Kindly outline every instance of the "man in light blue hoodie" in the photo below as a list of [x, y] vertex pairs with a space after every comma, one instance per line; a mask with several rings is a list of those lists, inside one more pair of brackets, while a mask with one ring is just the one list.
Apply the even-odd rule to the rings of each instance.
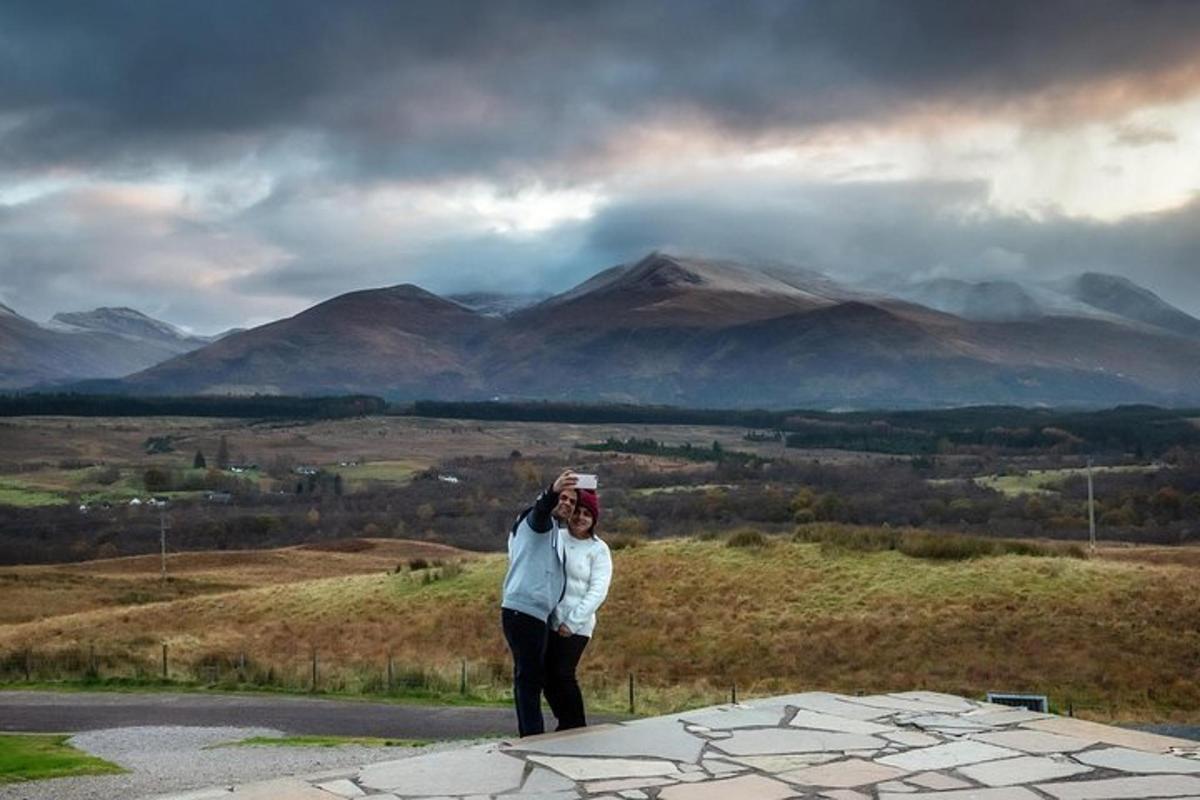
[[541, 697], [544, 686], [544, 659], [549, 633], [549, 618], [565, 591], [565, 568], [559, 541], [559, 528], [569, 520], [577, 500], [575, 472], [568, 470], [558, 476], [552, 485], [538, 496], [533, 506], [520, 515], [510, 531], [508, 542], [508, 570], [503, 584], [502, 627], [514, 661], [514, 696], [520, 737], [544, 733]]

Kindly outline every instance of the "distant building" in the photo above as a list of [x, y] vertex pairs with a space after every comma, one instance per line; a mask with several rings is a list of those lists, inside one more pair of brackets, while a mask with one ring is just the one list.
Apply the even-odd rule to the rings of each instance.
[[452, 475], [444, 475], [438, 474], [438, 480], [448, 483], [454, 484], [458, 484], [461, 480], [457, 477]]
[[231, 493], [224, 491], [210, 491], [205, 494], [205, 499], [209, 502], [213, 503], [228, 504], [232, 499]]

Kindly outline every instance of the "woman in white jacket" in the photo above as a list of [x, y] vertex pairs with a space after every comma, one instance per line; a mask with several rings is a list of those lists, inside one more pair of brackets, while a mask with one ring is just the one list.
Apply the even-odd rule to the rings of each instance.
[[551, 614], [550, 625], [551, 632], [546, 652], [545, 696], [558, 722], [557, 730], [585, 727], [586, 723], [582, 694], [575, 674], [577, 666], [594, 630], [596, 622], [595, 612], [606, 598], [612, 576], [612, 562], [608, 546], [594, 534], [600, 513], [598, 496], [593, 490], [579, 489], [575, 511], [567, 524], [567, 530], [560, 533], [566, 576], [566, 587], [562, 599]]

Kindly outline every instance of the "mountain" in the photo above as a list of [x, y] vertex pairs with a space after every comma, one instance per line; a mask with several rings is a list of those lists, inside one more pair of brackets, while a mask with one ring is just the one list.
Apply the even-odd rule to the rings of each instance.
[[483, 391], [471, 363], [471, 354], [485, 344], [484, 336], [500, 322], [409, 284], [382, 289], [358, 291], [333, 298], [286, 319], [227, 336], [202, 349], [175, 358], [126, 378], [121, 384], [128, 391], [237, 394], [268, 393], [299, 394], [361, 392], [396, 397], [457, 396]]
[[1150, 325], [1182, 335], [1200, 338], [1200, 320], [1174, 307], [1152, 292], [1123, 277], [1100, 273], [1084, 273], [1062, 282], [1057, 286], [1061, 292], [1094, 308], [1134, 321]]
[[988, 281], [976, 283], [951, 279], [937, 279], [903, 286], [895, 293], [899, 296], [922, 305], [972, 320], [993, 321], [1031, 319], [1043, 316], [1046, 311], [1025, 288], [1012, 281]]
[[199, 347], [212, 341], [212, 337], [200, 337], [187, 334], [171, 324], [152, 318], [136, 310], [124, 307], [116, 308], [105, 307], [86, 312], [59, 313], [54, 315], [46, 327], [72, 332], [85, 331], [116, 334], [142, 340], [159, 342], [169, 345], [178, 345], [181, 352]]
[[697, 406], [868, 408], [872, 407], [932, 407], [992, 403], [1104, 406], [1119, 403], [1200, 404], [1200, 341], [1182, 334], [1191, 318], [1131, 283], [1104, 294], [1088, 280], [1051, 285], [941, 281], [889, 292], [842, 285], [822, 274], [785, 264], [746, 263], [654, 252], [635, 262], [609, 267], [568, 291], [503, 313], [491, 298], [445, 299], [410, 285], [354, 292], [328, 300], [288, 319], [240, 332], [112, 383], [109, 388], [138, 393], [372, 393], [395, 400], [504, 398], [657, 403]]
[[204, 346], [208, 341], [200, 337], [188, 337], [169, 325], [129, 309], [103, 309], [75, 314], [58, 314], [50, 324], [42, 325], [19, 314], [7, 306], [0, 306], [0, 389], [17, 389], [37, 386], [46, 387], [86, 378], [116, 378], [144, 368], [184, 352]]
[[471, 310], [490, 316], [505, 316], [521, 309], [531, 306], [544, 300], [549, 297], [548, 293], [509, 294], [490, 292], [476, 292], [448, 295], [448, 299]]
[[681, 325], [711, 327], [764, 318], [828, 305], [836, 301], [819, 291], [804, 287], [799, 281], [788, 282], [752, 267], [734, 262], [682, 257], [654, 252], [637, 262], [608, 269], [568, 291], [515, 315], [519, 319], [533, 323], [555, 319], [573, 320], [575, 324], [661, 328]]

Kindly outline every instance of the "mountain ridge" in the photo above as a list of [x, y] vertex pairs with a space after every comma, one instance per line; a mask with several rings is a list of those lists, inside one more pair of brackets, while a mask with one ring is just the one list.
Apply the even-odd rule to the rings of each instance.
[[622, 401], [700, 405], [936, 406], [987, 403], [1103, 405], [1117, 402], [1200, 403], [1200, 338], [1180, 333], [1180, 319], [1198, 321], [1131, 282], [1092, 299], [1109, 305], [1092, 313], [1064, 314], [1061, 309], [1087, 304], [1071, 295], [1072, 285], [1029, 290], [1014, 282], [948, 282], [938, 285], [951, 300], [966, 298], [979, 307], [974, 315], [923, 305], [902, 291], [882, 292], [844, 286], [818, 272], [781, 264], [752, 264], [653, 251], [639, 260], [606, 268], [564, 292], [535, 303], [519, 303], [507, 313], [468, 305], [410, 284], [352, 291], [320, 302], [293, 316], [235, 334], [129, 374], [110, 385], [123, 391], [164, 394], [197, 393], [379, 394], [394, 400], [507, 398]]

